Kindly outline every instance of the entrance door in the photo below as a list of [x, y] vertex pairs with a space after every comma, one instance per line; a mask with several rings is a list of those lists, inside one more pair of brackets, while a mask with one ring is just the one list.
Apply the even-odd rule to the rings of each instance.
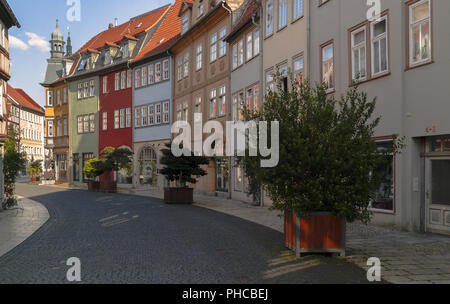
[[428, 157], [426, 161], [426, 169], [425, 202], [426, 230], [429, 232], [441, 233], [450, 235], [450, 156], [442, 156], [438, 157]]

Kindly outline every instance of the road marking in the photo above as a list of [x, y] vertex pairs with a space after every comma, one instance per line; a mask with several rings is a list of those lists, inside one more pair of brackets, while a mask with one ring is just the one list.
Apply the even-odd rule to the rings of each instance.
[[103, 223], [104, 222], [115, 219], [119, 217], [119, 215], [116, 215], [106, 218], [100, 220], [99, 222]]

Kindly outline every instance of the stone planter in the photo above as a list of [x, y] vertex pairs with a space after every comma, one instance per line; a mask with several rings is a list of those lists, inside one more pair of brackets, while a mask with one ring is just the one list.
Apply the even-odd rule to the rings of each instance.
[[345, 219], [333, 217], [331, 213], [322, 213], [314, 213], [309, 218], [299, 219], [292, 213], [285, 213], [285, 243], [286, 247], [296, 252], [297, 256], [307, 253], [337, 253], [341, 256], [345, 256], [346, 240], [345, 241], [346, 223]]
[[88, 181], [88, 191], [95, 192], [99, 192], [100, 190], [100, 182], [94, 181]]
[[117, 182], [115, 181], [100, 181], [100, 191], [106, 193], [117, 193]]
[[167, 204], [192, 204], [193, 202], [193, 189], [189, 188], [165, 188], [164, 191], [164, 202]]

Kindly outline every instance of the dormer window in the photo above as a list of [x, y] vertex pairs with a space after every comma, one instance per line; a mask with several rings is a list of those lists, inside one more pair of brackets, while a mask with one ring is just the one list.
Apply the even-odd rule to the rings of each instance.
[[86, 69], [87, 61], [86, 59], [83, 59], [79, 65], [78, 70], [78, 71], [82, 71]]
[[111, 54], [109, 50], [108, 50], [105, 55], [105, 64], [107, 65], [111, 64]]
[[182, 18], [182, 26], [181, 31], [183, 35], [188, 30], [189, 26], [189, 20], [188, 15], [184, 15]]
[[122, 53], [124, 58], [128, 58], [129, 56], [129, 45], [127, 44], [123, 46], [123, 51]]
[[142, 26], [142, 22], [140, 23], [136, 26], [136, 28], [140, 28]]

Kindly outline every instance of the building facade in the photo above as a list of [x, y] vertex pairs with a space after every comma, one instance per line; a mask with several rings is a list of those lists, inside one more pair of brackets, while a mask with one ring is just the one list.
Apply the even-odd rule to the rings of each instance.
[[152, 188], [161, 192], [166, 184], [165, 177], [158, 173], [161, 168], [160, 159], [162, 155], [161, 150], [166, 148], [165, 144], [171, 141], [171, 128], [173, 120], [173, 73], [174, 67], [173, 58], [168, 52], [169, 46], [179, 37], [181, 30], [181, 20], [178, 14], [182, 5], [183, 0], [176, 0], [165, 19], [149, 42], [142, 50], [132, 63], [135, 80], [133, 84], [133, 102], [134, 124], [133, 130], [134, 160], [134, 167], [133, 184], [135, 188]]
[[[73, 72], [67, 79], [70, 83], [69, 87], [70, 97], [69, 108], [71, 125], [70, 132], [70, 143], [72, 170], [71, 182], [75, 184], [81, 184], [88, 181], [83, 172], [86, 161], [99, 156], [105, 147], [133, 149], [132, 115], [132, 71], [129, 67], [131, 60], [137, 56], [142, 48], [147, 44], [166, 16], [172, 5], [167, 5], [131, 19], [127, 22], [120, 25], [110, 24], [107, 30], [100, 33], [87, 42], [81, 49], [74, 54], [75, 62]], [[118, 183], [131, 185], [131, 169], [126, 172], [116, 172]]]
[[[230, 119], [230, 92], [229, 69], [230, 63], [229, 58], [229, 47], [224, 39], [230, 33], [231, 25], [231, 15], [244, 1], [197, 1], [184, 1], [179, 13], [182, 23], [181, 31], [182, 35], [171, 48], [174, 58], [175, 69], [174, 88], [174, 121], [188, 121], [192, 127], [195, 123], [204, 125], [209, 122], [215, 121], [220, 122], [224, 131], [226, 121]], [[208, 175], [199, 179], [198, 183], [193, 186], [197, 192], [219, 195], [229, 197], [231, 192], [230, 181], [230, 175], [231, 159], [224, 157], [210, 158], [210, 164], [204, 168]], [[202, 122], [195, 121], [194, 114], [201, 114]], [[204, 134], [203, 140], [207, 140], [208, 134]], [[212, 143], [211, 149], [216, 149]], [[192, 141], [192, 146], [196, 145]]]
[[311, 5], [311, 30], [310, 47], [311, 63], [310, 76], [313, 81], [323, 81], [328, 84], [330, 93], [338, 97], [358, 82], [361, 90], [368, 93], [369, 98], [377, 98], [376, 116], [380, 116], [381, 120], [375, 138], [381, 150], [384, 145], [392, 145], [393, 135], [405, 136], [406, 149], [400, 154], [392, 156], [392, 163], [380, 169], [384, 174], [383, 182], [371, 207], [374, 212], [374, 222], [383, 225], [395, 226], [402, 229], [450, 234], [450, 193], [448, 185], [450, 170], [450, 124], [445, 114], [449, 111], [446, 95], [441, 93], [446, 84], [446, 71], [450, 64], [450, 43], [446, 29], [448, 20], [446, 14], [450, 9], [450, 3], [446, 1], [428, 0], [395, 1], [381, 0], [381, 14], [370, 20], [367, 17], [368, 8], [365, 3], [357, 0], [341, 1], [329, 0], [317, 5]]
[[56, 183], [68, 183], [70, 174], [69, 159], [69, 129], [70, 125], [69, 112], [69, 86], [65, 78], [70, 75], [73, 66], [71, 38], [69, 33], [66, 43], [57, 21], [56, 27], [51, 36], [50, 45], [51, 49], [50, 53], [50, 57], [47, 61], [47, 68], [45, 78], [41, 84], [44, 88], [45, 104], [45, 117], [44, 166], [44, 179]]

